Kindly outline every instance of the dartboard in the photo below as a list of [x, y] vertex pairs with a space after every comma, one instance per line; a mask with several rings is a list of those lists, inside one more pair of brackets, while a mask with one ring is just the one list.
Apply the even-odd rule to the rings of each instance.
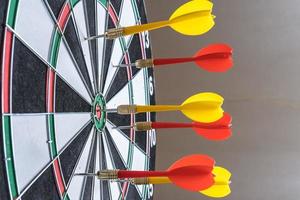
[[114, 40], [100, 39], [88, 41], [84, 38], [103, 33], [110, 28], [146, 23], [146, 14], [143, 0], [8, 0], [0, 3], [1, 30], [1, 46], [3, 50], [1, 54], [1, 109], [0, 192], [1, 200], [14, 199], [30, 200], [87, 199], [151, 199], [153, 195], [153, 185], [137, 186], [125, 182], [111, 181], [101, 181], [94, 177], [75, 175], [79, 173], [94, 173], [102, 169], [153, 170], [154, 166], [156, 140], [154, 131], [135, 133], [134, 129], [124, 130], [113, 129], [116, 125], [132, 125], [137, 121], [155, 121], [155, 115], [151, 113], [124, 115], [106, 113], [107, 109], [115, 108], [121, 104], [137, 104], [146, 105], [155, 104], [154, 93], [154, 77], [151, 69], [121, 68], [113, 67], [119, 64], [127, 64], [139, 59], [152, 57], [148, 32], [119, 38]]

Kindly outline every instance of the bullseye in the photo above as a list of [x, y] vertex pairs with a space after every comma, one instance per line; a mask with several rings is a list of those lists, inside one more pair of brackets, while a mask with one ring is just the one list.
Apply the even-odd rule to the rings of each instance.
[[97, 103], [96, 107], [96, 111], [95, 109], [97, 120], [100, 120], [102, 114], [101, 113], [101, 108]]
[[101, 94], [97, 94], [95, 97], [92, 107], [92, 116], [93, 122], [95, 126], [98, 131], [102, 131], [105, 126], [106, 118], [106, 113], [105, 111], [106, 107], [106, 103], [104, 98]]

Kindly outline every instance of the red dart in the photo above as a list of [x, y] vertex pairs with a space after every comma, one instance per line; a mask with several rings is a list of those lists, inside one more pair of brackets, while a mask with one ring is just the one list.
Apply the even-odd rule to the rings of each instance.
[[136, 66], [137, 68], [158, 67], [165, 65], [173, 64], [190, 62], [194, 62], [201, 68], [207, 71], [212, 72], [224, 72], [230, 69], [233, 65], [233, 60], [232, 58], [233, 50], [228, 44], [212, 44], [205, 47], [199, 50], [193, 57], [175, 58], [167, 58], [145, 59], [138, 59], [135, 63], [127, 64], [121, 64], [114, 67], [121, 67]]
[[196, 154], [194, 155], [186, 156], [178, 160], [170, 166], [167, 170], [163, 171], [139, 171], [117, 170], [103, 170], [99, 171], [95, 174], [91, 173], [85, 173], [75, 174], [77, 175], [92, 176], [96, 176], [100, 179], [104, 180], [127, 179], [133, 178], [152, 177], [168, 177], [172, 183], [184, 189], [191, 191], [198, 191], [206, 189], [210, 187], [214, 184], [214, 176], [212, 173], [215, 163], [214, 159], [206, 155]]
[[202, 68], [207, 71], [212, 72], [224, 72], [231, 68], [233, 66], [233, 62], [232, 55], [233, 49], [229, 46], [225, 44], [211, 44], [199, 50], [193, 57], [181, 58], [175, 58], [157, 59], [153, 59], [153, 63], [155, 66], [160, 65], [174, 64], [179, 63], [190, 62], [194, 62], [201, 68]]
[[193, 128], [197, 134], [209, 140], [225, 140], [229, 138], [232, 134], [231, 127], [232, 118], [229, 113], [224, 112], [224, 114], [222, 118], [214, 122], [210, 123], [203, 123], [197, 122], [187, 123], [165, 122], [137, 122], [132, 126], [123, 126], [113, 127], [115, 128], [122, 129], [126, 129], [133, 128], [137, 131], [145, 131], [153, 129], [177, 128]]

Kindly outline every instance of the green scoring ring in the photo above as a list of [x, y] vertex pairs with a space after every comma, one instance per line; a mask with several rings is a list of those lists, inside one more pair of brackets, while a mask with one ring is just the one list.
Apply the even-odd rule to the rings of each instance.
[[95, 126], [98, 131], [102, 131], [104, 129], [106, 120], [106, 111], [105, 113], [106, 107], [106, 103], [104, 98], [101, 94], [97, 94], [95, 97], [92, 107], [92, 118]]

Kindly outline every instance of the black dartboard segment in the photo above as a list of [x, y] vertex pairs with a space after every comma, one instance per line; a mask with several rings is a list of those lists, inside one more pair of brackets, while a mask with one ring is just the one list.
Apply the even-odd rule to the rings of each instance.
[[[94, 135], [93, 138], [92, 144], [89, 150], [90, 154], [91, 155], [89, 160], [87, 163], [87, 172], [91, 173], [95, 173], [96, 154], [97, 148], [97, 144], [96, 135]], [[91, 199], [93, 195], [93, 185], [95, 177], [85, 177], [84, 182], [85, 187], [83, 189], [82, 194], [84, 198], [85, 199]]]
[[47, 0], [47, 2], [51, 8], [52, 10], [52, 11], [56, 17], [57, 19], [59, 16], [60, 12], [63, 5], [66, 1], [64, 0]]
[[[139, 35], [134, 35], [132, 39], [128, 48], [130, 60], [133, 64], [136, 60], [141, 59], [142, 59], [141, 55], [138, 53], [142, 51], [141, 49], [141, 45], [139, 44], [141, 44], [140, 37]], [[133, 76], [137, 74], [136, 73], [141, 69], [136, 68], [132, 68], [132, 72]]]
[[50, 166], [43, 174], [43, 175], [39, 177], [29, 189], [25, 193], [22, 198], [22, 199], [27, 200], [37, 199], [50, 200], [59, 200], [61, 199], [57, 190], [56, 183], [55, 183], [53, 171], [52, 166]]
[[61, 166], [65, 182], [68, 183], [70, 178], [72, 175], [73, 170], [75, 167], [77, 162], [75, 162], [79, 159], [81, 152], [80, 150], [82, 150], [85, 143], [91, 131], [92, 125], [90, 122], [83, 130], [81, 130], [77, 136], [68, 146], [62, 153], [60, 156]]
[[113, 65], [132, 63], [139, 59], [152, 57], [148, 32], [111, 40], [102, 39], [87, 41], [86, 37], [102, 33], [111, 28], [135, 25], [146, 21], [144, 2], [140, 0], [25, 0], [10, 0], [1, 2], [0, 10], [1, 68], [1, 90], [0, 163], [0, 199], [38, 199], [46, 200], [105, 199], [111, 200], [128, 199], [153, 199], [153, 186], [135, 186], [125, 183], [100, 181], [94, 177], [74, 176], [79, 173], [95, 173], [100, 170], [111, 169], [142, 170], [155, 169], [155, 131], [137, 133], [133, 129], [123, 130], [113, 129], [114, 126], [131, 125], [139, 121], [155, 121], [155, 115], [151, 113], [132, 115], [121, 115], [101, 112], [100, 118], [96, 109], [115, 108], [121, 104], [155, 104], [154, 77], [151, 69], [122, 68], [118, 69]]
[[64, 82], [60, 77], [56, 77], [56, 91], [55, 106], [56, 112], [90, 112], [91, 108], [90, 104], [89, 104]]
[[45, 98], [46, 79], [47, 65], [40, 60], [34, 53], [20, 42], [19, 39], [15, 38], [14, 45], [13, 69], [12, 72], [12, 111], [15, 113], [41, 113], [45, 112], [46, 103]]

